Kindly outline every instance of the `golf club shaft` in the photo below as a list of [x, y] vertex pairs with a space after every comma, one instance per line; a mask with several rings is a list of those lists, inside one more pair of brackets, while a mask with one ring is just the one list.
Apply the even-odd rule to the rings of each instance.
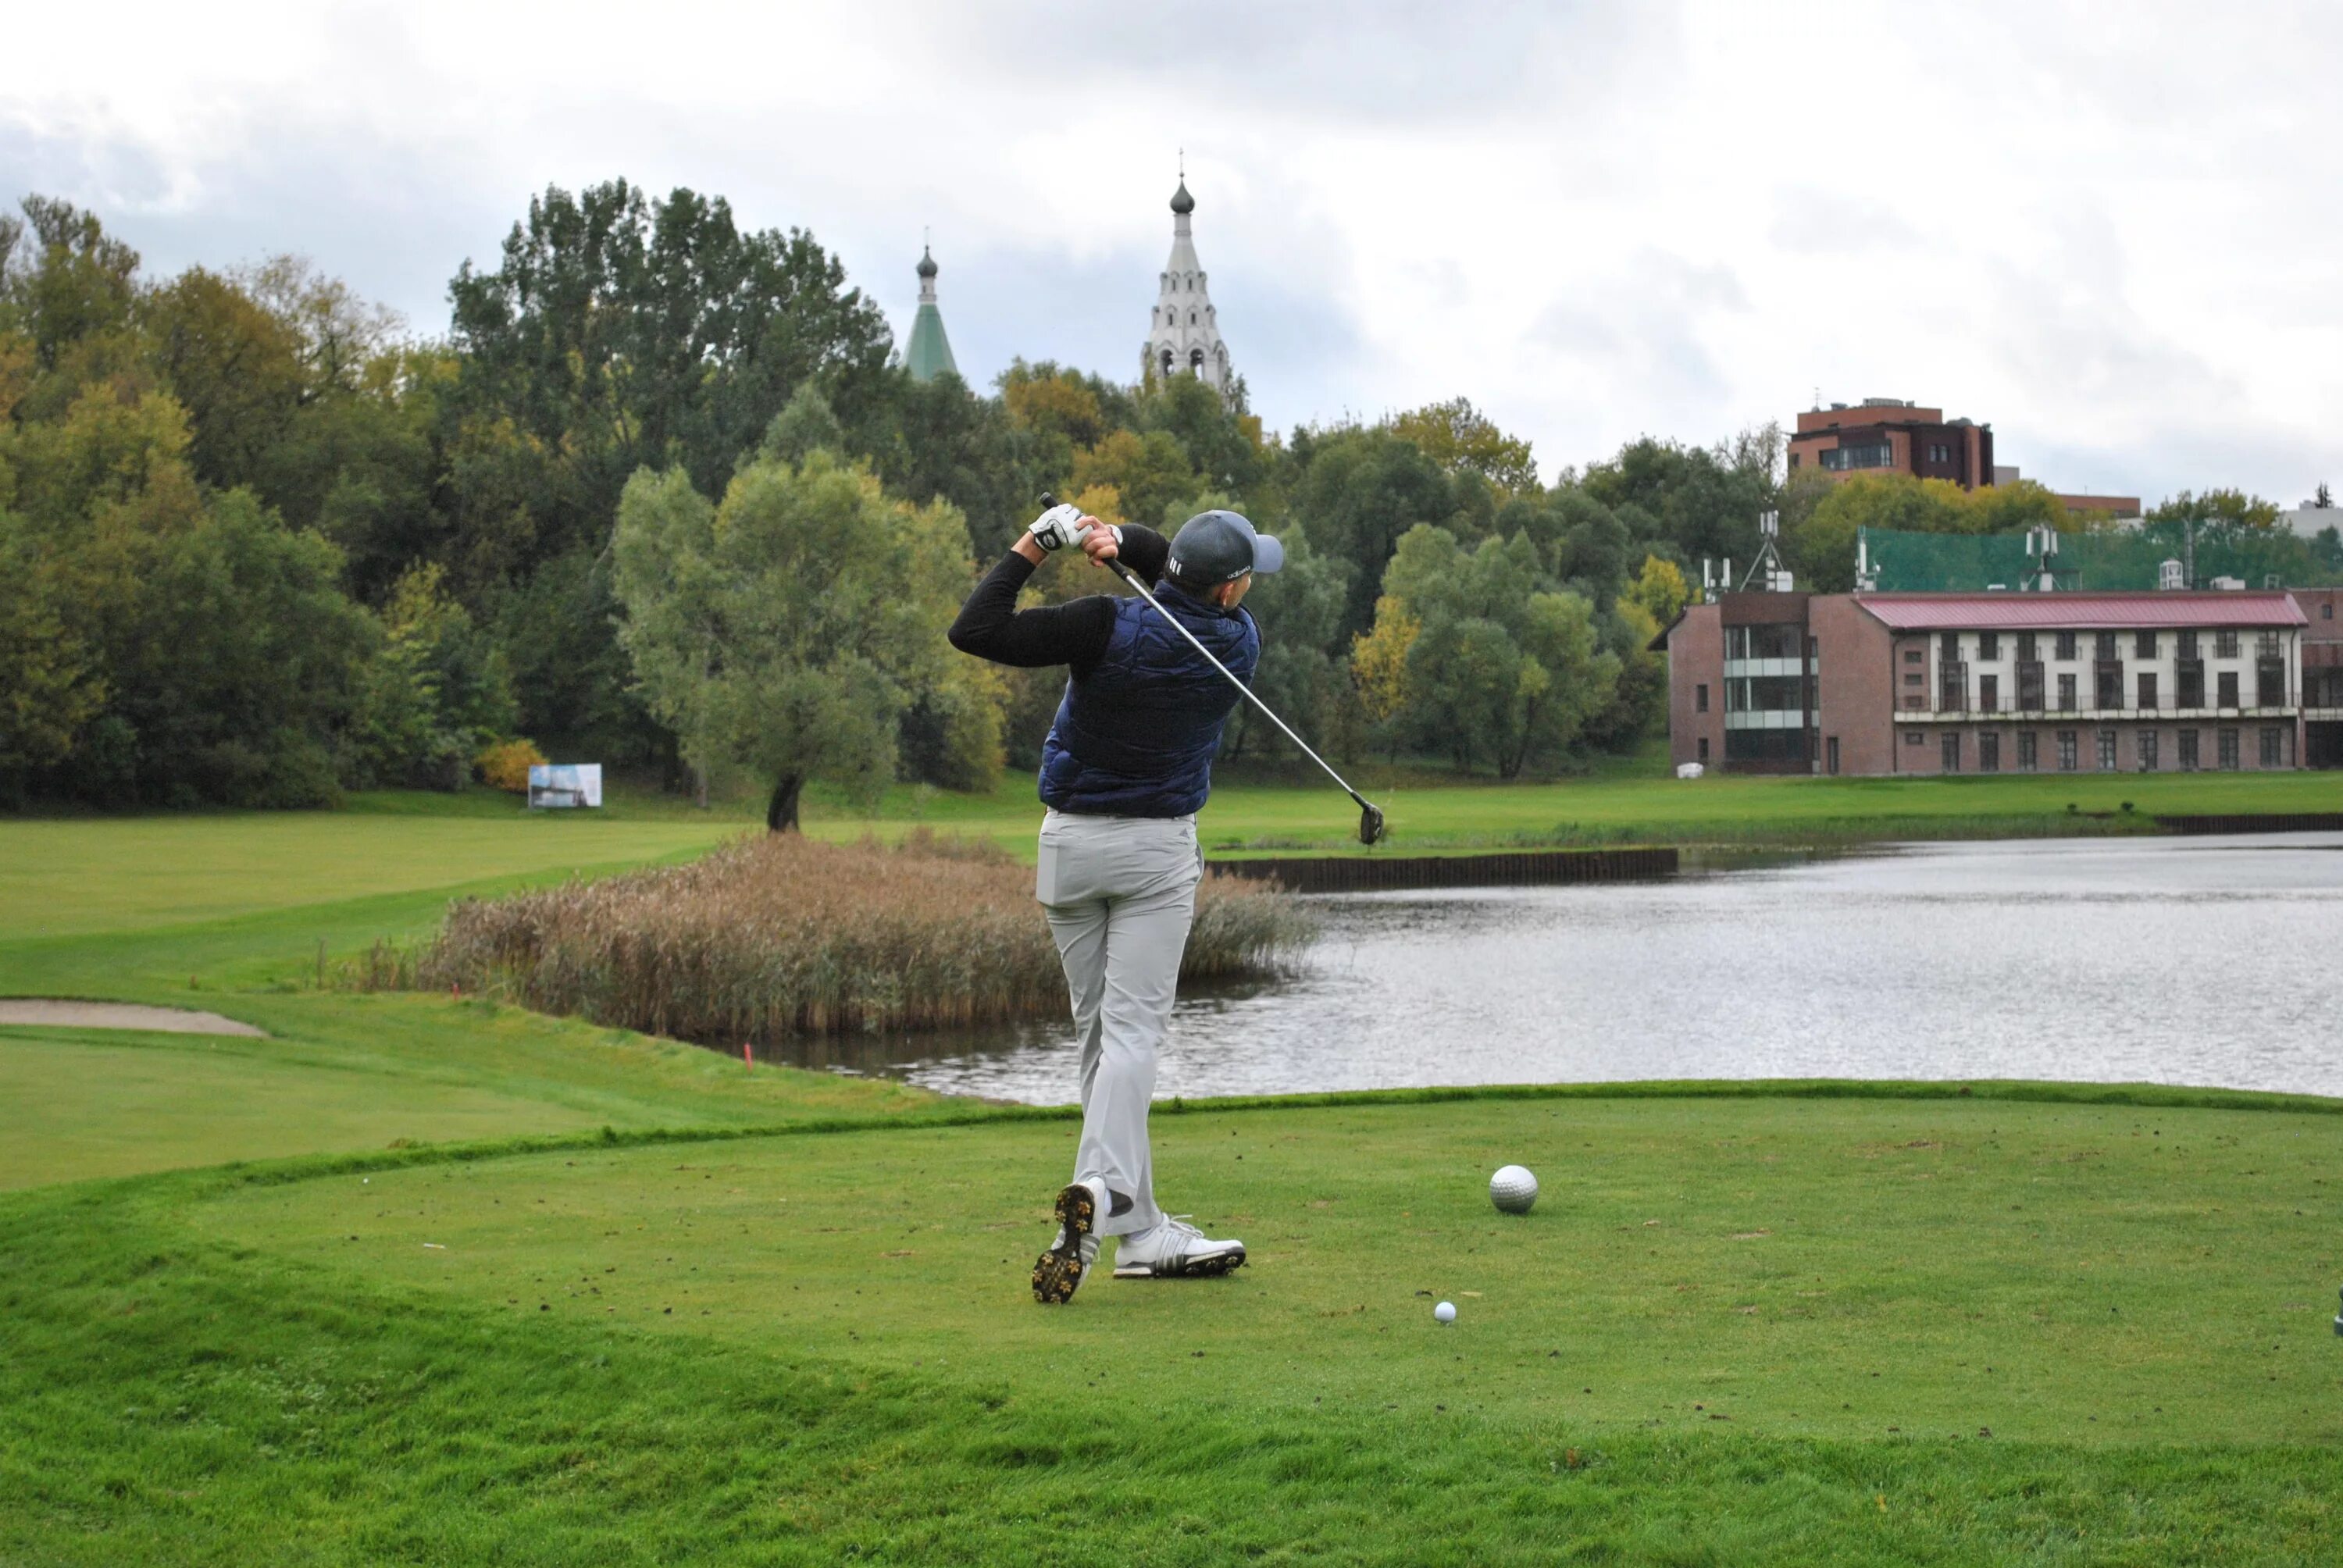
[[1371, 811], [1375, 809], [1270, 709], [1252, 689], [1223, 665], [1182, 623], [1167, 612], [1141, 581], [1117, 559], [1110, 559], [1105, 563], [1129, 585], [1250, 701], [1361, 807]]

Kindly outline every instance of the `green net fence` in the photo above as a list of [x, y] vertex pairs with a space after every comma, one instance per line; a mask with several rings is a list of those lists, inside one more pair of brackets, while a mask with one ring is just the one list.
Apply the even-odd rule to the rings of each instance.
[[[1964, 535], [1867, 528], [1862, 530], [1862, 548], [1879, 590], [1951, 592], [2017, 588], [2037, 571], [2023, 535]], [[2194, 542], [2195, 587], [2210, 587], [2216, 578], [2236, 578], [2251, 588], [2343, 586], [2343, 541], [2332, 537], [2304, 538], [2284, 529], [2199, 528]], [[2084, 534], [2061, 534], [2048, 565], [2061, 591], [2157, 589], [2164, 561], [2189, 558], [2180, 527], [2165, 524]]]

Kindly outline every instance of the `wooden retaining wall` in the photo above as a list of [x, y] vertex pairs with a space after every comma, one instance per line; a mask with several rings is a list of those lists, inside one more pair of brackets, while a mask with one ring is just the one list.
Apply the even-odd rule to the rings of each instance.
[[2190, 835], [2325, 831], [2343, 831], [2343, 812], [2321, 813], [2198, 815], [2157, 816], [2155, 820], [2160, 829], [2175, 834]]
[[1356, 857], [1264, 859], [1212, 861], [1211, 868], [1222, 873], [1270, 880], [1298, 893], [1324, 893], [1464, 887], [1536, 885], [1653, 879], [1672, 876], [1678, 870], [1678, 851], [1672, 847], [1606, 850], [1529, 851], [1444, 857], [1381, 858]]

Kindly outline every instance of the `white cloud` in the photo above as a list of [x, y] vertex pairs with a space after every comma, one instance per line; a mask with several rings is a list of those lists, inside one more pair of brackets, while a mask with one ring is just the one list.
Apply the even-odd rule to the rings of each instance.
[[2343, 328], [2331, 304], [2343, 158], [2325, 90], [2343, 20], [2328, 9], [1992, 4], [1922, 20], [1900, 7], [1273, 5], [1197, 0], [1167, 12], [1047, 3], [1011, 5], [297, 5], [225, 3], [205, 11], [127, 3], [108, 12], [103, 48], [81, 15], [52, 6], [8, 24], [14, 73], [0, 92], [0, 194], [37, 188], [87, 202], [163, 269], [297, 249], [430, 327], [461, 260], [487, 260], [533, 191], [617, 176], [727, 195], [745, 222], [810, 227], [902, 321], [921, 228], [932, 225], [955, 351], [980, 376], [1021, 353], [1130, 374], [1168, 235], [1173, 156], [1186, 148], [1202, 250], [1232, 350], [1262, 411], [1281, 427], [1465, 394], [1534, 441], [1549, 470], [1646, 432], [1704, 442], [1824, 397], [1903, 395], [1995, 423], [2000, 454], [2052, 482], [2148, 493], [2234, 482], [2287, 500], [2343, 473]]

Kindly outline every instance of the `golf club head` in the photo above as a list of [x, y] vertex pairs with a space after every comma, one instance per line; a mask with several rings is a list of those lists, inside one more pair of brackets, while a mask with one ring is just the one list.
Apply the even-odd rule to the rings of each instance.
[[1385, 832], [1384, 816], [1381, 809], [1372, 804], [1363, 804], [1359, 830], [1360, 839], [1363, 844], [1372, 846], [1381, 840]]

